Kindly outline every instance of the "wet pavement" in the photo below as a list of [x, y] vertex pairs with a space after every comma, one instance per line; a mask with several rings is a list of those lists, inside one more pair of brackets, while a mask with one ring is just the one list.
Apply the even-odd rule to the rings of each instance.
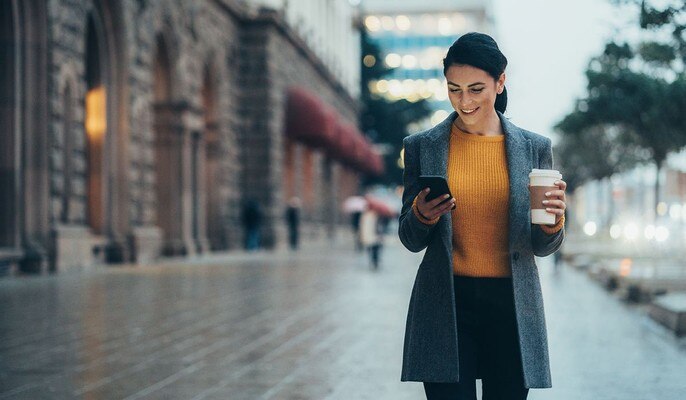
[[[386, 248], [380, 271], [371, 272], [367, 258], [345, 247], [315, 247], [300, 253], [287, 252], [220, 255], [141, 267], [100, 267], [88, 272], [75, 272], [49, 276], [0, 278], [0, 399], [394, 399], [424, 399], [421, 384], [399, 382], [403, 331], [412, 282], [421, 255], [408, 253], [394, 239]], [[581, 272], [568, 268], [553, 269], [552, 257], [537, 260], [541, 273], [549, 335], [553, 389], [532, 390], [528, 399], [686, 399], [686, 343], [646, 316], [643, 308], [622, 303]]]

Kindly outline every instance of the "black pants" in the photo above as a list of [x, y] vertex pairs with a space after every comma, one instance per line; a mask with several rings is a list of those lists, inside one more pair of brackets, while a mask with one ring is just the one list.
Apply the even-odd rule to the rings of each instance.
[[511, 400], [526, 399], [528, 391], [524, 384], [514, 305], [512, 282], [512, 278], [485, 278], [454, 276], [458, 335], [459, 373], [460, 377], [459, 383], [423, 383], [428, 400], [440, 399], [453, 400], [476, 400], [476, 378], [482, 378], [482, 400]]
[[378, 268], [380, 259], [380, 255], [382, 247], [382, 245], [377, 243], [370, 246], [369, 247], [370, 257], [370, 261], [373, 268]]
[[289, 240], [290, 246], [292, 250], [298, 249], [299, 243], [299, 235], [298, 226], [296, 225], [289, 225]]

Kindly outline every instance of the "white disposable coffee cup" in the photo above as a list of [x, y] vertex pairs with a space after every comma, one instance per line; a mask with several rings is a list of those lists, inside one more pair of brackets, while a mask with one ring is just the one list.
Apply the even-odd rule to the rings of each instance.
[[550, 225], [555, 224], [556, 215], [546, 211], [546, 206], [541, 202], [549, 198], [544, 194], [550, 191], [559, 189], [554, 182], [562, 179], [562, 176], [558, 170], [538, 169], [533, 169], [529, 175], [530, 181], [530, 198], [531, 220], [533, 224], [543, 224]]

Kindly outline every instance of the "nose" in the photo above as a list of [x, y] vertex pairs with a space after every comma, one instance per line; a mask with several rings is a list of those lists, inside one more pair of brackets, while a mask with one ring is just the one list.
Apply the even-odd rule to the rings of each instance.
[[460, 107], [464, 108], [468, 108], [471, 104], [471, 96], [467, 93], [464, 92], [459, 95], [459, 103]]

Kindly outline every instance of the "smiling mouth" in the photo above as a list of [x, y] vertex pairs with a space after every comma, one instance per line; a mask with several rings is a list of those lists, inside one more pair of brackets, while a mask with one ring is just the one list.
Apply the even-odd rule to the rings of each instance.
[[469, 115], [475, 113], [479, 108], [478, 106], [477, 108], [471, 109], [460, 109], [461, 112], [467, 115]]

